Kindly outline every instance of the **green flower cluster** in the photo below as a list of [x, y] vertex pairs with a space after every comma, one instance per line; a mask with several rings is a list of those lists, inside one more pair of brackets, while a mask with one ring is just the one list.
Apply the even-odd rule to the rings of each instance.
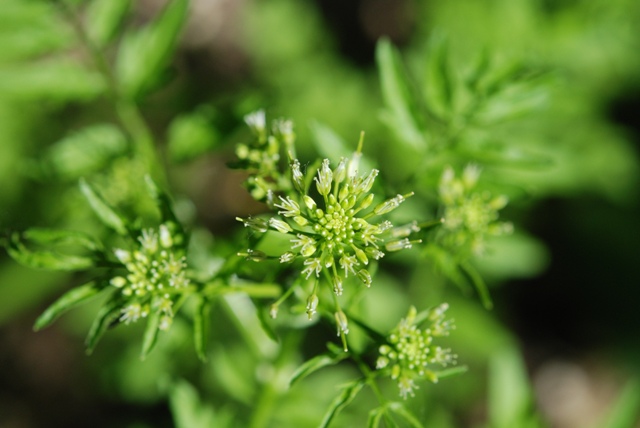
[[[454, 328], [453, 320], [445, 320], [445, 313], [449, 305], [445, 303], [419, 314], [412, 305], [408, 314], [391, 333], [387, 339], [388, 343], [380, 346], [376, 367], [380, 370], [387, 370], [392, 378], [397, 382], [402, 397], [406, 399], [408, 395], [414, 396], [414, 389], [418, 388], [414, 381], [418, 379], [427, 379], [435, 383], [438, 381], [438, 374], [431, 369], [435, 365], [445, 366], [455, 363], [456, 356], [449, 350], [433, 344], [434, 338], [448, 336], [450, 330]], [[428, 328], [422, 330], [417, 327], [424, 320], [431, 322]]]
[[186, 259], [183, 248], [179, 245], [180, 240], [173, 236], [167, 224], [161, 224], [157, 230], [149, 229], [142, 230], [141, 234], [138, 238], [138, 247], [132, 251], [120, 249], [115, 249], [114, 254], [127, 271], [126, 275], [113, 277], [110, 281], [111, 285], [120, 289], [123, 297], [127, 301], [127, 305], [122, 308], [120, 321], [128, 324], [148, 316], [151, 311], [160, 312], [161, 316], [158, 328], [165, 331], [170, 327], [174, 315], [173, 306], [176, 296], [180, 295], [189, 285], [190, 281], [186, 275]]
[[512, 232], [513, 228], [511, 223], [498, 221], [500, 210], [505, 207], [508, 201], [506, 196], [493, 197], [489, 192], [474, 192], [480, 173], [479, 167], [469, 164], [464, 170], [461, 177], [457, 178], [453, 169], [449, 167], [444, 170], [439, 185], [439, 193], [440, 199], [444, 206], [443, 241], [446, 246], [476, 255], [481, 255], [485, 249], [485, 241], [487, 236], [495, 236]]
[[[266, 219], [259, 218], [237, 219], [258, 232], [265, 232], [270, 229], [291, 236], [289, 250], [279, 256], [280, 263], [289, 263], [299, 259], [303, 261], [302, 275], [308, 278], [314, 276], [318, 279], [323, 271], [332, 285], [334, 293], [341, 296], [343, 289], [343, 280], [351, 275], [359, 278], [367, 287], [371, 286], [372, 278], [366, 267], [371, 259], [379, 260], [388, 252], [409, 248], [420, 240], [409, 240], [408, 235], [419, 230], [416, 222], [400, 227], [394, 227], [388, 220], [372, 221], [394, 210], [411, 194], [399, 195], [373, 206], [374, 196], [370, 191], [379, 170], [374, 169], [364, 176], [357, 176], [357, 155], [349, 161], [343, 158], [335, 169], [330, 169], [330, 160], [324, 159], [314, 178], [316, 190], [319, 195], [314, 198], [305, 187], [305, 178], [300, 169], [300, 162], [295, 159], [290, 162], [292, 182], [297, 192], [292, 196], [280, 197], [274, 203], [279, 215]], [[247, 254], [255, 261], [261, 258], [251, 249]]]
[[239, 167], [254, 171], [247, 180], [246, 184], [253, 198], [257, 200], [264, 200], [268, 194], [278, 190], [281, 185], [282, 178], [279, 171], [280, 149], [283, 144], [290, 151], [295, 140], [292, 121], [284, 119], [273, 120], [271, 133], [267, 128], [265, 113], [262, 109], [245, 116], [245, 122], [251, 130], [255, 138], [252, 142], [245, 144], [237, 144], [236, 149], [236, 154], [239, 160]]

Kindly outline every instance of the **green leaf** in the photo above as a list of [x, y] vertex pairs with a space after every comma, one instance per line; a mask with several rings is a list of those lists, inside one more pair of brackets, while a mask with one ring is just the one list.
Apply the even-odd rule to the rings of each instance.
[[492, 300], [488, 289], [483, 279], [476, 269], [468, 262], [460, 262], [460, 267], [465, 274], [469, 277], [472, 283], [476, 289], [483, 305], [488, 311], [493, 308]]
[[194, 319], [194, 343], [197, 354], [201, 361], [206, 362], [207, 358], [207, 348], [210, 320], [210, 315], [211, 303], [206, 297], [200, 297], [195, 310]]
[[82, 303], [96, 295], [105, 288], [109, 284], [106, 282], [102, 282], [96, 283], [92, 282], [82, 286], [74, 288], [63, 295], [53, 303], [39, 316], [34, 325], [34, 330], [37, 331], [42, 329], [48, 326], [66, 311]]
[[143, 342], [141, 354], [140, 358], [144, 360], [152, 350], [157, 342], [159, 331], [160, 321], [163, 315], [163, 312], [159, 310], [152, 310], [148, 317], [147, 323], [143, 337]]
[[98, 172], [107, 166], [112, 159], [125, 153], [127, 149], [127, 139], [118, 127], [108, 124], [99, 124], [82, 129], [67, 136], [53, 145], [49, 150], [46, 156], [46, 161], [55, 174], [67, 179], [77, 179], [82, 176]]
[[258, 308], [257, 313], [259, 322], [263, 330], [270, 339], [279, 344], [280, 339], [270, 322], [267, 308], [261, 308], [263, 309]]
[[632, 428], [637, 427], [637, 422], [640, 417], [640, 384], [637, 378], [633, 378], [628, 381], [617, 400], [614, 404], [612, 409], [605, 419], [604, 423], [598, 425], [604, 428]]
[[526, 417], [531, 406], [532, 394], [526, 371], [520, 355], [516, 348], [508, 346], [495, 353], [490, 362], [489, 385], [489, 419], [492, 426], [497, 428], [521, 426], [520, 422]]
[[426, 142], [419, 122], [414, 114], [415, 104], [410, 87], [397, 51], [387, 39], [383, 39], [378, 42], [376, 56], [380, 77], [382, 92], [388, 115], [387, 120], [398, 137], [399, 142], [419, 152], [425, 148]]
[[92, 0], [89, 5], [86, 12], [86, 27], [90, 38], [97, 46], [102, 47], [109, 43], [115, 37], [122, 22], [127, 15], [131, 7], [131, 0]]
[[447, 43], [444, 37], [436, 35], [430, 39], [430, 42], [423, 84], [423, 90], [424, 96], [430, 108], [440, 116], [446, 118], [451, 116], [454, 112], [454, 90], [453, 73], [448, 61], [449, 60]]
[[69, 101], [73, 100], [82, 101], [90, 100], [101, 94], [106, 87], [102, 76], [96, 72], [87, 70], [84, 66], [70, 60], [52, 59], [41, 60], [43, 61], [13, 65], [4, 65], [0, 67], [0, 95], [4, 98], [17, 98], [29, 100], [49, 99], [50, 100]]
[[211, 123], [211, 114], [208, 109], [200, 108], [196, 112], [180, 116], [173, 120], [168, 131], [168, 149], [169, 157], [175, 162], [183, 162], [191, 160], [213, 149], [220, 142], [220, 136]]
[[323, 157], [332, 160], [337, 160], [343, 157], [348, 157], [355, 151], [356, 147], [349, 148], [346, 142], [330, 128], [314, 120], [310, 125], [310, 129], [312, 134], [314, 145], [319, 154]]
[[222, 428], [234, 426], [230, 413], [218, 412], [214, 412], [213, 408], [203, 403], [199, 396], [197, 391], [192, 385], [185, 381], [178, 381], [173, 387], [169, 396], [169, 402], [175, 425], [176, 428], [188, 428], [211, 427]]
[[444, 249], [434, 244], [429, 244], [425, 246], [424, 251], [425, 255], [432, 259], [437, 270], [450, 280], [461, 289], [464, 294], [473, 293], [466, 277], [462, 273], [459, 268], [459, 263], [454, 256]]
[[436, 375], [438, 380], [441, 379], [455, 376], [463, 374], [467, 372], [468, 371], [468, 367], [464, 365], [462, 366], [457, 366], [441, 370], [434, 372], [435, 376]]
[[126, 95], [132, 98], [138, 98], [150, 90], [161, 81], [162, 75], [176, 48], [180, 32], [186, 20], [189, 0], [174, 0], [167, 3], [166, 7], [156, 19], [145, 27], [133, 33], [128, 34], [123, 41], [119, 50], [116, 65], [116, 72], [118, 80]]
[[79, 183], [81, 191], [89, 203], [91, 207], [103, 223], [114, 230], [121, 235], [125, 235], [127, 232], [126, 222], [119, 214], [115, 212], [103, 198], [97, 194], [93, 188], [82, 178]]
[[351, 403], [366, 383], [366, 379], [359, 379], [349, 383], [343, 387], [341, 393], [332, 402], [320, 425], [321, 428], [327, 428], [335, 416], [350, 403]]
[[173, 204], [168, 194], [159, 188], [150, 176], [145, 176], [145, 182], [149, 193], [155, 202], [161, 214], [161, 222], [172, 222], [174, 227], [178, 229], [171, 232], [177, 232], [177, 234], [173, 234], [175, 238], [178, 234], [184, 237], [184, 231], [182, 228], [181, 224], [178, 220], [173, 209]]
[[378, 428], [380, 425], [382, 418], [382, 417], [386, 411], [386, 407], [382, 406], [384, 407], [380, 407], [376, 408], [369, 412], [368, 420], [367, 425], [368, 428]]
[[348, 357], [348, 353], [342, 352], [338, 354], [327, 353], [319, 355], [303, 363], [294, 373], [289, 381], [289, 385], [292, 386], [299, 381], [322, 368], [334, 365]]
[[85, 342], [88, 354], [91, 354], [95, 348], [97, 344], [104, 334], [113, 324], [117, 322], [121, 315], [122, 303], [120, 292], [114, 292], [109, 299], [100, 309], [90, 329]]
[[22, 233], [23, 237], [37, 244], [42, 245], [69, 244], [79, 245], [91, 251], [97, 251], [102, 250], [102, 246], [96, 239], [89, 235], [82, 232], [65, 230], [41, 228], [31, 228]]
[[16, 261], [28, 267], [39, 269], [43, 269], [67, 271], [84, 270], [93, 267], [96, 261], [91, 257], [87, 257], [64, 254], [42, 249], [32, 250], [26, 247], [19, 234], [15, 232], [7, 244], [7, 252]]
[[415, 428], [424, 428], [423, 424], [405, 407], [404, 403], [397, 402], [393, 402], [388, 405], [389, 409], [401, 417], [411, 426]]

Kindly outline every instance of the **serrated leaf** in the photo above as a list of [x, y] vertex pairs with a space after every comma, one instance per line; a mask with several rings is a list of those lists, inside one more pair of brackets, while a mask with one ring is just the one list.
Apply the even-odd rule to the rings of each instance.
[[32, 250], [26, 247], [17, 233], [15, 233], [7, 244], [7, 252], [16, 261], [26, 266], [37, 269], [43, 269], [67, 271], [85, 270], [95, 265], [95, 261], [92, 257], [87, 257], [63, 254], [47, 250]]
[[37, 319], [34, 324], [34, 330], [37, 331], [43, 329], [49, 325], [65, 312], [93, 297], [103, 290], [107, 285], [107, 283], [96, 283], [92, 282], [79, 287], [74, 288], [63, 295], [48, 307]]
[[88, 354], [91, 354], [99, 341], [110, 326], [119, 319], [121, 315], [122, 303], [119, 292], [115, 292], [106, 303], [102, 306], [93, 322], [85, 341]]
[[149, 90], [161, 80], [162, 74], [176, 48], [180, 32], [186, 20], [189, 0], [174, 0], [167, 3], [167, 5], [157, 18], [145, 27], [133, 33], [128, 34], [122, 42], [118, 55], [116, 65], [116, 72], [118, 80], [126, 95], [132, 98], [138, 98]]
[[109, 161], [118, 156], [124, 154], [127, 148], [127, 139], [118, 127], [108, 124], [99, 124], [82, 129], [67, 136], [53, 145], [49, 150], [46, 156], [46, 160], [55, 174], [67, 179], [76, 179], [84, 175], [91, 174], [99, 171], [105, 167]]
[[5, 98], [10, 97], [31, 100], [45, 99], [65, 101], [79, 100], [84, 101], [94, 98], [102, 93], [106, 87], [102, 76], [96, 72], [88, 70], [79, 64], [68, 60], [54, 59], [48, 59], [37, 62], [14, 65], [7, 65], [0, 67], [0, 94]]
[[37, 244], [42, 245], [67, 244], [72, 244], [79, 245], [89, 250], [94, 251], [101, 250], [102, 246], [96, 239], [89, 235], [82, 232], [65, 230], [41, 228], [31, 228], [22, 233], [23, 237]]
[[148, 317], [148, 318], [143, 337], [143, 341], [140, 359], [144, 360], [153, 349], [157, 341], [159, 333], [159, 328], [162, 315], [163, 317], [163, 312], [159, 310], [152, 310]]
[[415, 151], [425, 149], [426, 143], [420, 124], [413, 112], [415, 108], [415, 101], [412, 97], [408, 81], [397, 51], [387, 39], [383, 39], [378, 42], [376, 50], [376, 59], [380, 76], [380, 80], [383, 97], [388, 111], [391, 128], [399, 136], [399, 142], [410, 147]]
[[199, 300], [195, 309], [193, 330], [194, 328], [194, 344], [196, 352], [201, 361], [206, 362], [207, 358], [207, 348], [210, 320], [210, 312], [211, 304], [209, 300], [202, 296]]
[[97, 46], [102, 47], [111, 41], [115, 37], [122, 22], [127, 15], [131, 7], [131, 0], [92, 0], [89, 4], [86, 13], [87, 31], [90, 38]]
[[120, 235], [125, 235], [127, 232], [126, 222], [119, 214], [115, 212], [103, 198], [97, 194], [93, 188], [82, 178], [79, 183], [82, 192], [93, 210], [104, 224], [113, 229]]
[[343, 387], [341, 393], [332, 402], [320, 425], [321, 428], [327, 428], [335, 416], [350, 403], [351, 403], [366, 383], [366, 379], [359, 379], [349, 383]]
[[213, 149], [218, 143], [220, 139], [220, 135], [210, 123], [210, 115], [206, 109], [199, 109], [198, 111], [185, 115], [180, 116], [173, 120], [168, 131], [168, 152], [171, 159], [176, 162], [183, 162], [191, 160]]
[[303, 363], [294, 373], [289, 381], [289, 385], [291, 386], [313, 373], [325, 367], [331, 366], [336, 364], [344, 359], [348, 356], [348, 353], [342, 352], [339, 354], [327, 353], [319, 355]]

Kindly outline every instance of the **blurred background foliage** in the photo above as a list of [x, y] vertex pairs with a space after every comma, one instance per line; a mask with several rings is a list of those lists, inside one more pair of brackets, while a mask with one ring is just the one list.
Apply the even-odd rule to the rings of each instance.
[[[400, 220], [438, 218], [437, 185], [447, 164], [459, 171], [470, 162], [482, 167], [481, 189], [510, 197], [500, 217], [515, 224], [514, 234], [489, 239], [485, 253], [470, 260], [489, 285], [495, 308], [487, 312], [476, 296], [444, 284], [457, 280], [446, 253], [436, 258], [428, 247], [390, 258], [358, 310], [376, 316], [376, 328], [390, 330], [411, 304], [424, 307], [448, 300], [458, 328], [447, 340], [469, 372], [433, 385], [422, 385], [409, 406], [426, 426], [449, 427], [637, 427], [638, 372], [640, 319], [637, 315], [640, 219], [638, 144], [640, 140], [640, 3], [633, 0], [465, 0], [253, 1], [197, 0], [172, 2], [163, 15], [164, 0], [90, 0], [84, 1], [4, 0], [0, 13], [0, 219], [2, 230], [23, 230], [31, 226], [69, 228], [106, 236], [79, 194], [77, 179], [90, 176], [111, 204], [133, 215], [151, 217], [151, 202], [140, 184], [150, 159], [132, 155], [131, 138], [155, 143], [165, 171], [154, 174], [173, 187], [179, 214], [193, 229], [192, 244], [204, 265], [217, 263], [234, 252], [243, 235], [234, 218], [263, 210], [242, 189], [243, 174], [225, 167], [234, 157], [234, 145], [249, 138], [242, 116], [263, 107], [270, 117], [289, 116], [295, 123], [300, 158], [310, 160], [317, 154], [334, 158], [353, 152], [360, 130], [366, 131], [366, 159], [381, 170], [388, 193], [414, 189]], [[82, 339], [100, 303], [95, 301], [67, 315], [51, 328], [33, 335], [31, 326], [38, 313], [60, 293], [83, 280], [72, 274], [35, 271], [20, 267], [3, 255], [0, 261], [0, 425], [6, 427], [75, 426], [185, 427], [208, 426], [248, 426], [247, 409], [254, 411], [253, 426], [314, 426], [322, 417], [340, 385], [355, 377], [349, 364], [335, 366], [288, 387], [289, 376], [301, 362], [322, 351], [334, 335], [320, 326], [288, 331], [277, 346], [262, 331], [251, 300], [226, 298], [214, 306], [209, 361], [202, 365], [193, 353], [187, 322], [178, 318], [169, 335], [144, 363], [138, 359], [139, 328], [115, 329], [90, 358], [84, 356]], [[334, 426], [362, 426], [371, 407], [366, 391], [339, 415]], [[79, 21], [87, 23], [83, 36], [105, 53], [106, 63], [96, 65], [74, 29]], [[111, 68], [125, 91], [124, 102], [116, 103], [99, 67]], [[140, 135], [137, 119], [148, 123], [151, 135]], [[395, 395], [395, 384], [384, 388]]]

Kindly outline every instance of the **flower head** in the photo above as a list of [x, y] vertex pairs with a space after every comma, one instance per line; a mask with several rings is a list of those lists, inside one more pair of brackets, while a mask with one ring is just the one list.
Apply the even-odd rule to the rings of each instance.
[[489, 192], [479, 192], [475, 190], [480, 174], [479, 168], [474, 165], [468, 165], [464, 170], [461, 177], [457, 178], [453, 169], [449, 167], [444, 171], [440, 181], [439, 188], [440, 199], [444, 206], [444, 222], [441, 235], [444, 243], [449, 247], [479, 255], [484, 251], [486, 238], [511, 232], [513, 228], [511, 223], [498, 221], [499, 215], [498, 211], [505, 207], [508, 201], [506, 196], [493, 197]]
[[[449, 350], [433, 344], [434, 339], [439, 337], [448, 336], [450, 330], [454, 328], [452, 320], [445, 320], [445, 313], [448, 308], [448, 304], [443, 304], [437, 307], [417, 315], [415, 307], [411, 307], [408, 314], [387, 337], [387, 343], [379, 347], [379, 356], [375, 367], [381, 370], [388, 370], [392, 379], [396, 380], [402, 397], [406, 399], [408, 395], [414, 396], [414, 389], [418, 388], [414, 381], [421, 379], [428, 379], [435, 383], [438, 379], [437, 374], [431, 369], [436, 365], [445, 366], [455, 363], [456, 357]], [[424, 319], [431, 323], [426, 329], [422, 330], [418, 326]]]
[[138, 238], [138, 246], [132, 251], [120, 249], [115, 249], [114, 254], [127, 271], [125, 275], [113, 277], [110, 281], [111, 285], [121, 290], [122, 294], [130, 303], [122, 309], [121, 321], [129, 324], [147, 316], [152, 311], [160, 311], [164, 315], [160, 325], [160, 329], [167, 329], [173, 316], [172, 306], [173, 302], [172, 297], [182, 292], [189, 285], [190, 281], [186, 275], [186, 259], [181, 248], [175, 246], [173, 237], [168, 226], [163, 224], [157, 230], [151, 229], [144, 229]]

